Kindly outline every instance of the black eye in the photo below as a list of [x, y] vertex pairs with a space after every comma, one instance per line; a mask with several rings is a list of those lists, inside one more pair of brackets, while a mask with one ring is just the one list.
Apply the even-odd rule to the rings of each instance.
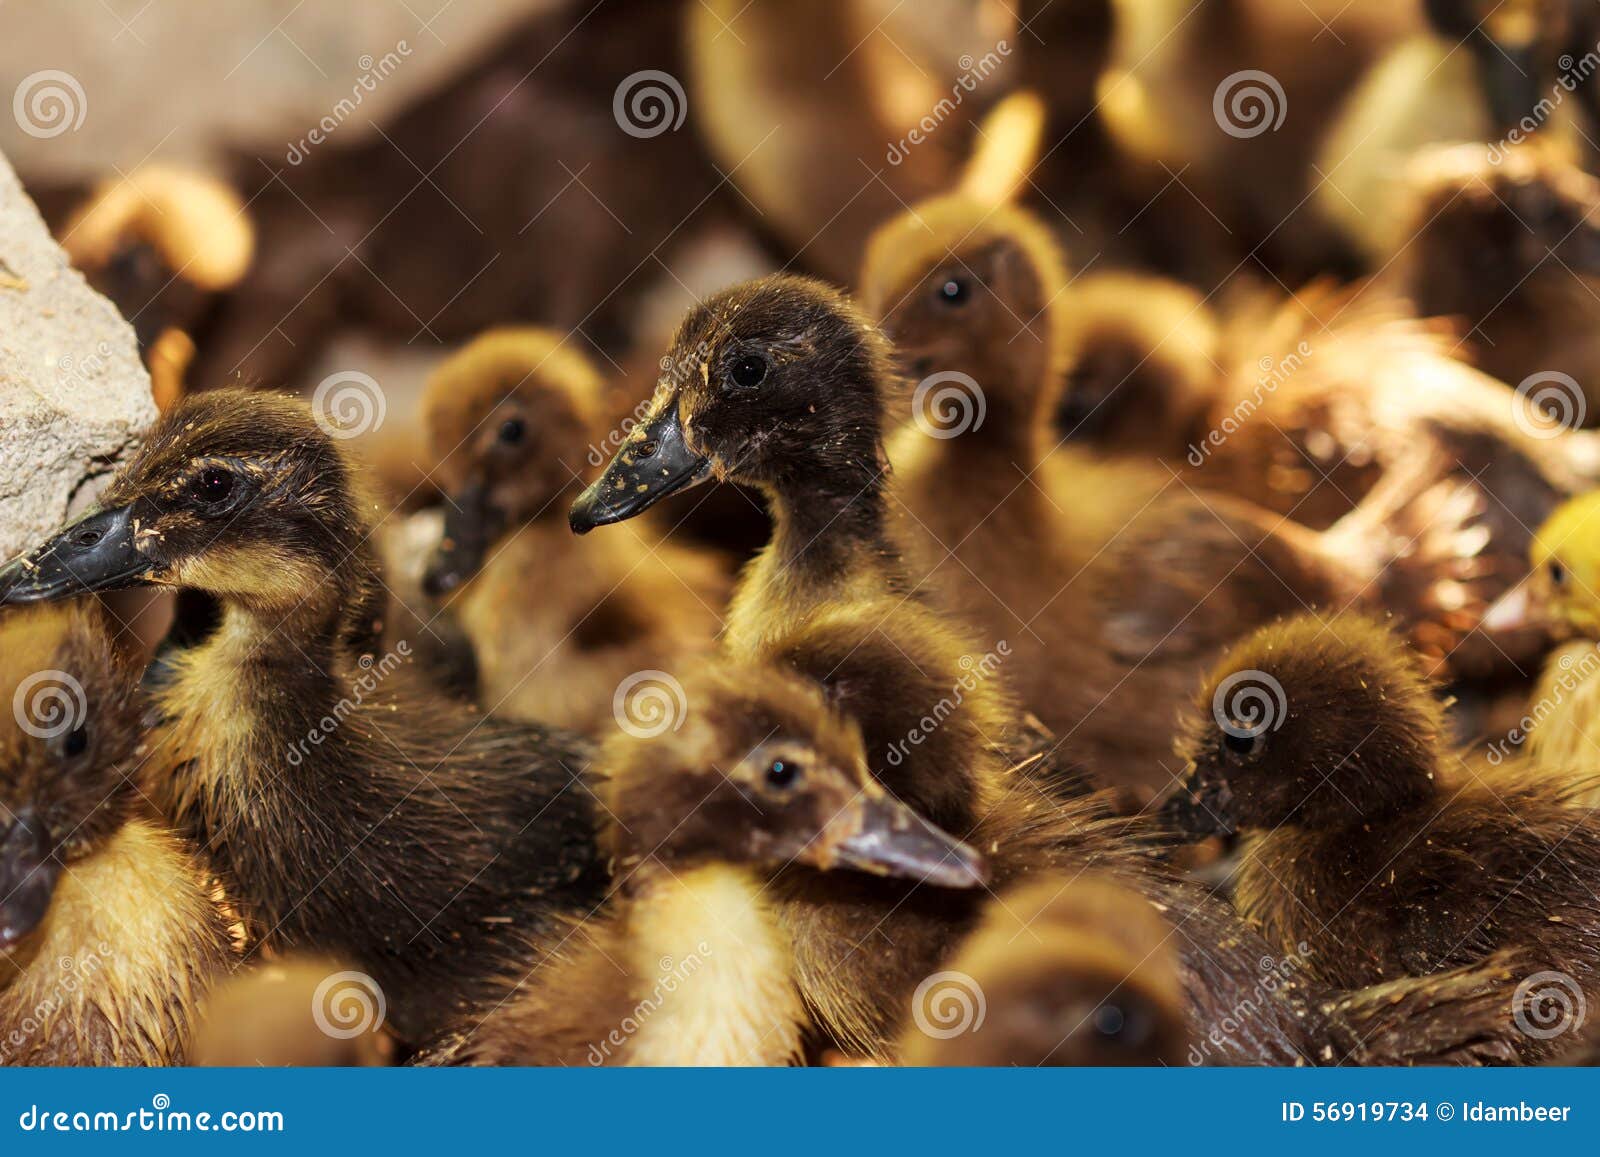
[[757, 386], [764, 380], [768, 369], [768, 364], [765, 358], [754, 354], [747, 354], [739, 357], [729, 369], [729, 376], [736, 386], [747, 389]]
[[516, 445], [522, 441], [526, 432], [526, 426], [524, 420], [519, 417], [511, 417], [502, 422], [498, 432], [498, 438], [501, 443], [509, 445]]
[[75, 758], [85, 752], [88, 746], [88, 735], [86, 726], [79, 726], [69, 733], [64, 738], [62, 747], [63, 753], [67, 758]]
[[202, 470], [191, 485], [191, 492], [198, 501], [210, 505], [216, 505], [226, 501], [233, 492], [235, 484], [234, 474], [220, 467], [209, 467]]
[[1109, 1040], [1131, 1047], [1142, 1045], [1149, 1036], [1152, 1028], [1152, 1019], [1147, 1010], [1137, 1003], [1124, 1004], [1109, 1001], [1096, 1008], [1092, 1021], [1096, 1033]]
[[1565, 583], [1567, 576], [1566, 568], [1558, 561], [1552, 560], [1548, 565], [1548, 570], [1550, 581], [1554, 586], [1559, 587]]
[[791, 760], [775, 760], [766, 768], [765, 777], [769, 786], [782, 789], [788, 788], [796, 784], [800, 777], [800, 766]]
[[1239, 758], [1247, 758], [1257, 753], [1263, 745], [1263, 736], [1258, 734], [1225, 732], [1222, 739], [1222, 746], [1226, 754]]
[[967, 278], [961, 277], [953, 277], [944, 281], [937, 289], [936, 296], [939, 301], [948, 306], [961, 306], [970, 298], [970, 284]]

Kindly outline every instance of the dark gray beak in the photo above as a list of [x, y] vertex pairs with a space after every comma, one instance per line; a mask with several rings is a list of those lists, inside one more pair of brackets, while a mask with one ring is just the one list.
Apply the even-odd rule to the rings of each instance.
[[422, 579], [424, 592], [434, 599], [447, 594], [473, 577], [482, 566], [489, 548], [499, 534], [505, 520], [489, 501], [487, 487], [475, 481], [446, 502], [442, 539], [429, 561]]
[[17, 814], [9, 830], [0, 842], [0, 951], [8, 949], [20, 941], [40, 924], [48, 911], [61, 866], [50, 856], [51, 844], [42, 824], [28, 808]]
[[76, 522], [39, 547], [0, 570], [0, 606], [55, 600], [89, 592], [115, 590], [140, 584], [154, 565], [134, 548], [132, 507], [124, 507], [95, 513]]
[[1204, 782], [1197, 775], [1192, 777], [1165, 801], [1160, 813], [1179, 833], [1197, 840], [1216, 835], [1234, 835], [1236, 828], [1232, 792], [1224, 781]]
[[825, 834], [822, 866], [844, 868], [952, 888], [969, 888], [984, 884], [989, 879], [988, 865], [980, 853], [926, 820], [891, 797], [875, 794], [862, 796], [834, 822], [852, 828], [842, 840], [829, 843]]
[[712, 475], [709, 461], [693, 452], [686, 443], [676, 400], [674, 396], [648, 421], [635, 428], [601, 476], [576, 499], [569, 513], [569, 524], [574, 533], [583, 534], [595, 528], [635, 517], [670, 495], [702, 483]]

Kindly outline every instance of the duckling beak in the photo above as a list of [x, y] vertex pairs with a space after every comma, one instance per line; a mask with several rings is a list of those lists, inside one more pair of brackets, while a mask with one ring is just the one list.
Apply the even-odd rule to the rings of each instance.
[[[989, 868], [981, 854], [886, 795], [861, 794], [838, 815], [812, 847], [817, 854], [809, 858], [818, 868], [844, 867], [877, 875], [901, 878], [948, 888], [971, 888], [988, 882]], [[830, 838], [841, 832], [843, 838]]]
[[603, 473], [575, 501], [569, 513], [569, 526], [580, 536], [597, 527], [633, 518], [668, 496], [706, 481], [711, 475], [710, 461], [691, 450], [686, 441], [675, 396], [647, 421], [636, 427]]
[[95, 513], [70, 526], [44, 544], [0, 570], [0, 606], [53, 600], [89, 592], [119, 589], [139, 584], [155, 565], [135, 549], [133, 507], [124, 507]]
[[1215, 835], [1232, 836], [1237, 828], [1233, 815], [1233, 795], [1224, 781], [1208, 782], [1195, 775], [1167, 799], [1161, 809], [1161, 815], [1181, 834], [1197, 839]]
[[37, 927], [47, 913], [60, 870], [59, 865], [50, 855], [50, 841], [41, 822], [27, 808], [18, 813], [9, 831], [0, 843], [0, 952], [9, 949]]
[[431, 556], [422, 578], [423, 590], [431, 597], [438, 598], [459, 587], [481, 569], [489, 546], [499, 534], [504, 518], [489, 500], [487, 488], [481, 481], [475, 481], [447, 500], [442, 539]]
[[1532, 583], [1525, 581], [1505, 593], [1491, 605], [1480, 620], [1480, 628], [1492, 634], [1506, 633], [1541, 624], [1545, 618], [1544, 609], [1532, 592]]

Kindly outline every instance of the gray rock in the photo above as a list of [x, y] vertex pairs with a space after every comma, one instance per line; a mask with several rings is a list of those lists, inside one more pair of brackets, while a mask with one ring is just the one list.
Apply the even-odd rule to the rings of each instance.
[[8, 558], [60, 527], [69, 516], [86, 507], [156, 417], [149, 381], [138, 355], [134, 333], [109, 302], [90, 289], [56, 245], [4, 156], [0, 156], [0, 559]]

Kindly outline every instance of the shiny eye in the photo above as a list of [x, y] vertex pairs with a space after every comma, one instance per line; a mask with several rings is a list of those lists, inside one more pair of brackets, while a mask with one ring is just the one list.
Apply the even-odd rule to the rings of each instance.
[[503, 421], [499, 428], [498, 439], [501, 443], [508, 445], [515, 445], [521, 443], [526, 433], [526, 426], [524, 420], [519, 417], [512, 417]]
[[1108, 1001], [1098, 1007], [1093, 1015], [1092, 1022], [1095, 1032], [1106, 1039], [1130, 1047], [1141, 1046], [1151, 1034], [1152, 1019], [1147, 1010], [1138, 1004], [1121, 1004]]
[[209, 467], [204, 469], [197, 475], [190, 488], [192, 496], [204, 504], [216, 505], [226, 501], [233, 492], [235, 484], [234, 474], [220, 467]]
[[730, 366], [729, 377], [736, 386], [746, 389], [752, 388], [760, 384], [767, 374], [768, 366], [766, 359], [758, 355], [748, 354], [740, 357]]
[[765, 778], [768, 785], [775, 788], [786, 789], [791, 787], [799, 782], [801, 770], [798, 764], [791, 760], [774, 760], [766, 769]]
[[1553, 560], [1548, 564], [1548, 572], [1551, 583], [1558, 588], [1564, 585], [1568, 575], [1566, 568], [1559, 561]]
[[79, 726], [65, 736], [62, 746], [63, 755], [67, 758], [75, 758], [86, 751], [89, 743], [87, 728], [83, 726]]
[[1225, 731], [1222, 738], [1222, 746], [1225, 754], [1236, 759], [1245, 759], [1257, 754], [1263, 745], [1265, 739], [1262, 735], [1251, 733], [1237, 733], [1230, 731]]
[[944, 281], [937, 289], [936, 296], [939, 301], [948, 306], [957, 307], [965, 304], [970, 296], [970, 283], [965, 277], [953, 277]]

